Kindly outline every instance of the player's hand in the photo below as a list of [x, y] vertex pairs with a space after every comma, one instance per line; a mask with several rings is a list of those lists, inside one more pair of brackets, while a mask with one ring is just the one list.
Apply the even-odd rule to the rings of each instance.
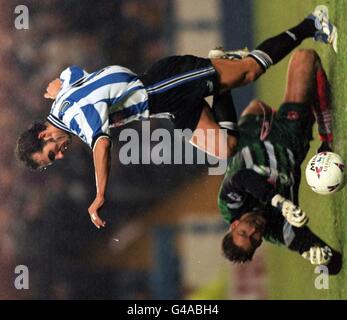
[[61, 81], [59, 78], [57, 78], [55, 79], [49, 83], [46, 89], [46, 93], [44, 94], [44, 98], [55, 100], [55, 99], [57, 95], [61, 89], [62, 82]]
[[102, 197], [98, 196], [97, 195], [95, 199], [88, 209], [89, 214], [92, 222], [97, 228], [104, 227], [105, 227], [106, 223], [106, 222], [102, 220], [99, 216], [99, 212], [103, 206], [105, 201], [106, 200]]
[[303, 227], [308, 222], [308, 218], [305, 212], [289, 200], [278, 194], [272, 198], [271, 202], [272, 206], [276, 207], [281, 210], [282, 214], [290, 224], [296, 227]]
[[327, 246], [323, 247], [315, 246], [310, 248], [311, 249], [302, 253], [302, 257], [308, 260], [314, 265], [328, 265], [333, 255], [331, 248]]

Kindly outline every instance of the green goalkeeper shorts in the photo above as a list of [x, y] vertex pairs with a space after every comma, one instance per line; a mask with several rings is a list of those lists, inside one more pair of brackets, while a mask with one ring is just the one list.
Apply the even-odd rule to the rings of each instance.
[[295, 160], [299, 165], [305, 159], [312, 139], [312, 129], [314, 122], [314, 118], [311, 107], [305, 104], [295, 103], [284, 103], [279, 108], [277, 112], [274, 111], [272, 115], [268, 116], [264, 119], [263, 115], [256, 116], [254, 115], [247, 115], [240, 118], [239, 125], [240, 134], [246, 134], [262, 140], [267, 140], [275, 144], [279, 144], [290, 149], [294, 154]]

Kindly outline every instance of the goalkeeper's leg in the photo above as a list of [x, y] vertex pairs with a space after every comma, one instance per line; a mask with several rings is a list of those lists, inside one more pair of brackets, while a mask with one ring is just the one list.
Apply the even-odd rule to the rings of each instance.
[[296, 103], [305, 104], [310, 106], [314, 104], [316, 93], [316, 63], [319, 59], [318, 54], [314, 50], [306, 49], [298, 50], [293, 54], [289, 63], [287, 74], [287, 80], [284, 99], [283, 103]]
[[319, 136], [322, 143], [317, 152], [328, 151], [332, 151], [333, 134], [332, 129], [332, 119], [331, 100], [331, 96], [330, 85], [325, 72], [319, 59], [317, 62], [316, 81], [316, 99], [313, 105], [314, 113], [317, 123]]
[[288, 70], [288, 77], [285, 96], [284, 99], [284, 103], [302, 103], [312, 107], [314, 118], [312, 117], [309, 121], [316, 119], [318, 126], [318, 131], [322, 144], [321, 151], [327, 151], [331, 150], [331, 144], [333, 140], [332, 125], [332, 117], [330, 103], [330, 86], [326, 75], [321, 63], [321, 61], [317, 53], [312, 50], [298, 50], [293, 56], [290, 62]]

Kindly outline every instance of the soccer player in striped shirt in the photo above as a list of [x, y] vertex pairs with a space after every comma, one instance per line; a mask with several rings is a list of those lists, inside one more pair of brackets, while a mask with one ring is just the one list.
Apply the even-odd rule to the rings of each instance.
[[[220, 158], [225, 158], [232, 155], [237, 144], [236, 115], [231, 105], [226, 114], [220, 106], [225, 99], [231, 103], [230, 96], [226, 93], [232, 88], [245, 85], [255, 80], [271, 66], [279, 61], [306, 38], [312, 38], [332, 45], [336, 50], [337, 29], [329, 22], [327, 8], [320, 6], [299, 24], [293, 28], [263, 42], [244, 59], [237, 61], [225, 59], [206, 59], [193, 56], [174, 56], [163, 59], [154, 64], [145, 74], [138, 76], [128, 69], [120, 66], [110, 66], [89, 74], [74, 65], [62, 73], [60, 78], [50, 84], [46, 96], [55, 99], [46, 121], [35, 124], [21, 135], [17, 144], [17, 152], [19, 159], [32, 169], [42, 169], [63, 158], [72, 136], [76, 136], [83, 140], [92, 150], [95, 169], [97, 193], [95, 198], [88, 210], [93, 223], [98, 227], [106, 225], [99, 217], [99, 210], [103, 207], [110, 166], [110, 129], [115, 126], [121, 126], [131, 121], [146, 119], [153, 117], [169, 117], [178, 129], [191, 129], [193, 133], [190, 141], [198, 147]], [[221, 127], [228, 131], [226, 144], [216, 141], [215, 148], [210, 149], [206, 142], [200, 140], [197, 133], [213, 128], [217, 133]], [[205, 100], [206, 96], [214, 96], [214, 104], [210, 107]], [[218, 149], [219, 145], [227, 145], [227, 149]]]
[[[219, 194], [218, 204], [223, 218], [229, 224], [229, 229], [222, 242], [223, 254], [232, 262], [241, 263], [251, 260], [256, 250], [261, 244], [263, 238], [270, 242], [282, 245], [299, 253], [315, 265], [327, 265], [331, 274], [339, 273], [341, 266], [341, 254], [331, 248], [307, 228], [308, 217], [298, 206], [298, 192], [301, 174], [300, 166], [307, 154], [312, 136], [312, 128], [316, 117], [321, 138], [326, 142], [332, 141], [332, 133], [330, 126], [330, 120], [321, 122], [321, 109], [323, 105], [326, 115], [331, 116], [329, 92], [329, 84], [319, 57], [314, 50], [299, 50], [294, 53], [289, 65], [284, 101], [277, 112], [259, 100], [252, 101], [243, 112], [238, 123], [240, 134], [236, 153], [230, 160]], [[329, 143], [324, 143], [323, 147], [330, 149]]]

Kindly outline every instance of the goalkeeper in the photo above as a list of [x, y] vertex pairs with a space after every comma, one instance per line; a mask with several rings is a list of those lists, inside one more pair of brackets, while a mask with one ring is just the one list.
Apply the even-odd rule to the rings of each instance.
[[331, 126], [331, 115], [329, 93], [329, 84], [317, 53], [312, 50], [299, 50], [294, 53], [289, 64], [287, 86], [283, 103], [277, 112], [259, 100], [252, 101], [242, 114], [238, 123], [240, 136], [236, 153], [230, 160], [226, 174], [220, 190], [218, 204], [223, 217], [230, 227], [222, 242], [223, 253], [231, 262], [241, 263], [251, 260], [255, 251], [261, 244], [263, 239], [274, 243], [283, 245], [299, 253], [314, 265], [328, 265], [330, 275], [339, 272], [341, 265], [341, 254], [331, 248], [305, 226], [309, 218], [298, 206], [298, 192], [301, 174], [300, 166], [307, 154], [312, 136], [312, 127], [316, 118], [322, 144], [319, 151], [331, 150], [332, 137]]

